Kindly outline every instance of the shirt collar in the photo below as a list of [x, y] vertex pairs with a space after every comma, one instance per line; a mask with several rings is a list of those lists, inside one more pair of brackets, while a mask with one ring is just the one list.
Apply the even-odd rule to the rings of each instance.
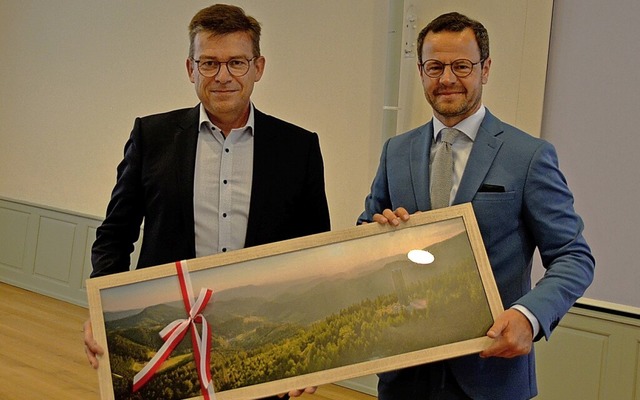
[[[473, 141], [474, 141], [483, 119], [486, 113], [486, 109], [484, 105], [481, 104], [480, 108], [473, 114], [460, 122], [453, 127], [461, 131]], [[438, 134], [446, 126], [440, 121], [436, 117], [432, 118], [433, 124], [433, 128], [434, 142], [437, 138]]]
[[[211, 130], [221, 131], [216, 125], [211, 122], [205, 109], [203, 104], [200, 102], [199, 111], [199, 125], [201, 132], [203, 127], [203, 126]], [[252, 136], [254, 133], [254, 107], [253, 103], [250, 103], [250, 111], [248, 119], [246, 124], [242, 127], [231, 130], [233, 131], [240, 130], [243, 132], [248, 131]]]

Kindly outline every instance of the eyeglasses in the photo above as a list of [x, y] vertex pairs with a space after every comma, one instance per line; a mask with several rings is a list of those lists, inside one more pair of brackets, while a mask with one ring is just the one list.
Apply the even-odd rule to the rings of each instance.
[[438, 78], [443, 75], [446, 66], [450, 66], [451, 70], [456, 77], [463, 78], [469, 76], [472, 72], [474, 66], [485, 61], [484, 59], [474, 63], [467, 59], [459, 59], [455, 60], [451, 63], [446, 64], [434, 59], [429, 59], [420, 64], [419, 64], [423, 72], [430, 78]]
[[219, 72], [222, 64], [226, 64], [225, 65], [229, 74], [235, 77], [240, 77], [246, 75], [249, 70], [251, 61], [253, 61], [258, 57], [256, 56], [250, 59], [242, 58], [233, 58], [225, 62], [213, 60], [196, 60], [192, 58], [192, 61], [196, 63], [199, 73], [205, 77], [215, 77]]

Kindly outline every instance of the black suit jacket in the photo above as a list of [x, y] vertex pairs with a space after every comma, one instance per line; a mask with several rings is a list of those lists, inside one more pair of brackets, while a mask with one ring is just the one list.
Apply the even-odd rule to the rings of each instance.
[[[93, 277], [130, 270], [130, 255], [139, 236], [141, 223], [144, 219], [144, 234], [137, 269], [195, 257], [194, 209], [193, 205], [195, 160], [199, 125], [199, 106], [183, 109], [136, 119], [131, 135], [125, 146], [124, 157], [117, 170], [117, 180], [108, 206], [105, 220], [97, 230], [92, 250]], [[254, 160], [250, 207], [245, 245], [249, 247], [326, 231], [330, 229], [328, 208], [324, 185], [324, 170], [318, 135], [254, 109]]]

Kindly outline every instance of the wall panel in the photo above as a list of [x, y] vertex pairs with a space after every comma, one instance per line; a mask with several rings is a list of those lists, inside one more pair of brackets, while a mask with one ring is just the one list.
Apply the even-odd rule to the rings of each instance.
[[543, 340], [536, 344], [539, 400], [565, 400], [570, 399], [593, 400], [638, 400], [638, 379], [640, 368], [638, 361], [638, 344], [640, 340], [640, 315], [600, 309], [590, 309], [578, 304], [562, 320], [548, 342]]
[[3, 228], [0, 232], [0, 263], [9, 267], [17, 268], [21, 268], [25, 254], [27, 233], [29, 224], [29, 213], [11, 209], [0, 209], [0, 224]]
[[84, 291], [84, 279], [91, 271], [88, 256], [95, 234], [88, 234], [90, 227], [94, 232], [100, 221], [97, 219], [60, 210], [0, 198], [0, 280], [8, 283], [80, 305], [86, 305], [86, 295]]

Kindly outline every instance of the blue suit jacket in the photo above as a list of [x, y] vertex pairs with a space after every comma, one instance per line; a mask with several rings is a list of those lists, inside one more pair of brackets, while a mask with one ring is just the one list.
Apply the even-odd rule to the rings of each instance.
[[[573, 197], [558, 166], [557, 155], [552, 145], [500, 121], [487, 110], [473, 146], [455, 198], [454, 205], [471, 201], [505, 309], [518, 303], [530, 310], [540, 322], [541, 334], [548, 338], [554, 328], [592, 281], [595, 263], [583, 235], [583, 222], [573, 209]], [[401, 206], [411, 212], [431, 210], [429, 191], [429, 169], [430, 147], [433, 136], [433, 126], [430, 122], [418, 128], [388, 140], [384, 146], [379, 167], [359, 221], [371, 221], [374, 214], [388, 208], [394, 210]], [[459, 384], [468, 395], [475, 399], [529, 399], [537, 394], [533, 350], [529, 355], [510, 359], [495, 358], [485, 359], [472, 355], [446, 361]], [[531, 275], [532, 259], [536, 246], [547, 272], [531, 291]], [[379, 385], [392, 387], [399, 371], [381, 374]], [[487, 185], [503, 186], [504, 192], [486, 191]], [[416, 382], [418, 394], [420, 382]]]
[[[193, 203], [195, 162], [199, 125], [199, 106], [136, 119], [131, 135], [125, 147], [124, 159], [118, 167], [118, 176], [107, 210], [106, 218], [97, 230], [92, 250], [93, 277], [130, 270], [130, 255], [139, 236], [141, 224], [144, 218], [144, 235], [137, 268], [146, 267], [195, 257], [194, 207]], [[327, 201], [324, 184], [324, 167], [317, 134], [263, 113], [254, 109], [254, 162], [250, 206], [245, 245], [248, 247], [328, 231], [330, 227]]]

